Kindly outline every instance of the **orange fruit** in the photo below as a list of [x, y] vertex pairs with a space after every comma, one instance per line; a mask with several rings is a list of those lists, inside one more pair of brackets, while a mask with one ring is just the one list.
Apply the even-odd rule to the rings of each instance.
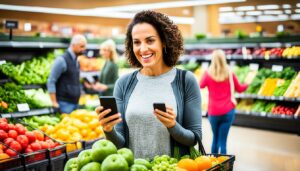
[[219, 162], [216, 157], [212, 156], [209, 157], [212, 163], [212, 166], [216, 166], [215, 165], [219, 164]]
[[195, 159], [195, 160], [197, 164], [198, 168], [199, 171], [206, 170], [212, 167], [212, 163], [209, 157], [205, 156], [201, 156]]
[[196, 161], [195, 161], [191, 159], [182, 159], [177, 163], [177, 167], [184, 169], [186, 169], [188, 171], [198, 171], [198, 167]]
[[221, 163], [229, 159], [229, 157], [227, 156], [220, 156], [218, 157], [217, 158], [218, 162]]

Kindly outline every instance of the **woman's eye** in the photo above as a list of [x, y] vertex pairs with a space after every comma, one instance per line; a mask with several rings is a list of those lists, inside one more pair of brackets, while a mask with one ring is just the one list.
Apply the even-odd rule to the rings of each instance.
[[141, 42], [136, 41], [133, 42], [134, 45], [137, 45]]
[[152, 43], [156, 40], [151, 39], [150, 40], [149, 38], [148, 43]]

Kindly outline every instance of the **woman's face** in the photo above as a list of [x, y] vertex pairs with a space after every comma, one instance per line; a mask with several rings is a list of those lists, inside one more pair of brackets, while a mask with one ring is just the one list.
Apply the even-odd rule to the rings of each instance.
[[100, 50], [100, 55], [106, 59], [110, 59], [111, 57], [111, 53], [110, 49], [106, 47], [102, 47]]
[[160, 38], [159, 35], [156, 30], [153, 26], [147, 23], [141, 23], [135, 25], [132, 30], [133, 50], [136, 57], [143, 67], [144, 68], [153, 68], [160, 67], [165, 65], [163, 59], [163, 46]]

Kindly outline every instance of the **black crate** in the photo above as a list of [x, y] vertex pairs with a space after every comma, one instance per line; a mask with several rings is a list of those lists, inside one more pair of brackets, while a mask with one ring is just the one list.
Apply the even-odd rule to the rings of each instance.
[[22, 166], [14, 167], [9, 169], [1, 170], [2, 171], [24, 171], [25, 170], [23, 164]]
[[221, 163], [220, 163], [209, 169], [206, 171], [232, 171], [233, 169], [234, 162], [235, 160], [235, 156], [233, 155], [216, 154], [215, 154], [209, 154], [207, 155], [212, 155], [216, 157], [222, 156], [226, 156], [230, 158], [229, 159]]
[[42, 160], [35, 162], [27, 164], [25, 164], [25, 169], [28, 171], [47, 171], [48, 166], [49, 164], [49, 160], [47, 159], [43, 160]]
[[[17, 170], [19, 167], [22, 168], [23, 168], [21, 156], [16, 152], [17, 154], [17, 156], [14, 156], [7, 159], [4, 159], [0, 160], [0, 170], [3, 171]], [[1, 142], [0, 141], [0, 145], [5, 146], [5, 147], [10, 149], [14, 151], [15, 151], [5, 144]]]
[[63, 171], [64, 169], [65, 162], [66, 158], [66, 155], [61, 155], [57, 157], [50, 158], [50, 163], [48, 167], [48, 171]]

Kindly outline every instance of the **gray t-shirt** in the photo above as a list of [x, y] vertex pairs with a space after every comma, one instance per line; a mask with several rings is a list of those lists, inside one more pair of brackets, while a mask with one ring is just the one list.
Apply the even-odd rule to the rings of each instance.
[[126, 112], [126, 120], [128, 125], [129, 131], [129, 148], [132, 149], [136, 158], [152, 158], [156, 155], [162, 155], [164, 154], [171, 155], [170, 139], [170, 135], [167, 128], [158, 120], [154, 114], [153, 103], [160, 102], [172, 107], [176, 115], [177, 113], [177, 107], [175, 96], [172, 88], [171, 83], [174, 79], [176, 74], [176, 70], [175, 68], [159, 76], [154, 77], [142, 75], [140, 72], [137, 75], [138, 82], [131, 95]]

